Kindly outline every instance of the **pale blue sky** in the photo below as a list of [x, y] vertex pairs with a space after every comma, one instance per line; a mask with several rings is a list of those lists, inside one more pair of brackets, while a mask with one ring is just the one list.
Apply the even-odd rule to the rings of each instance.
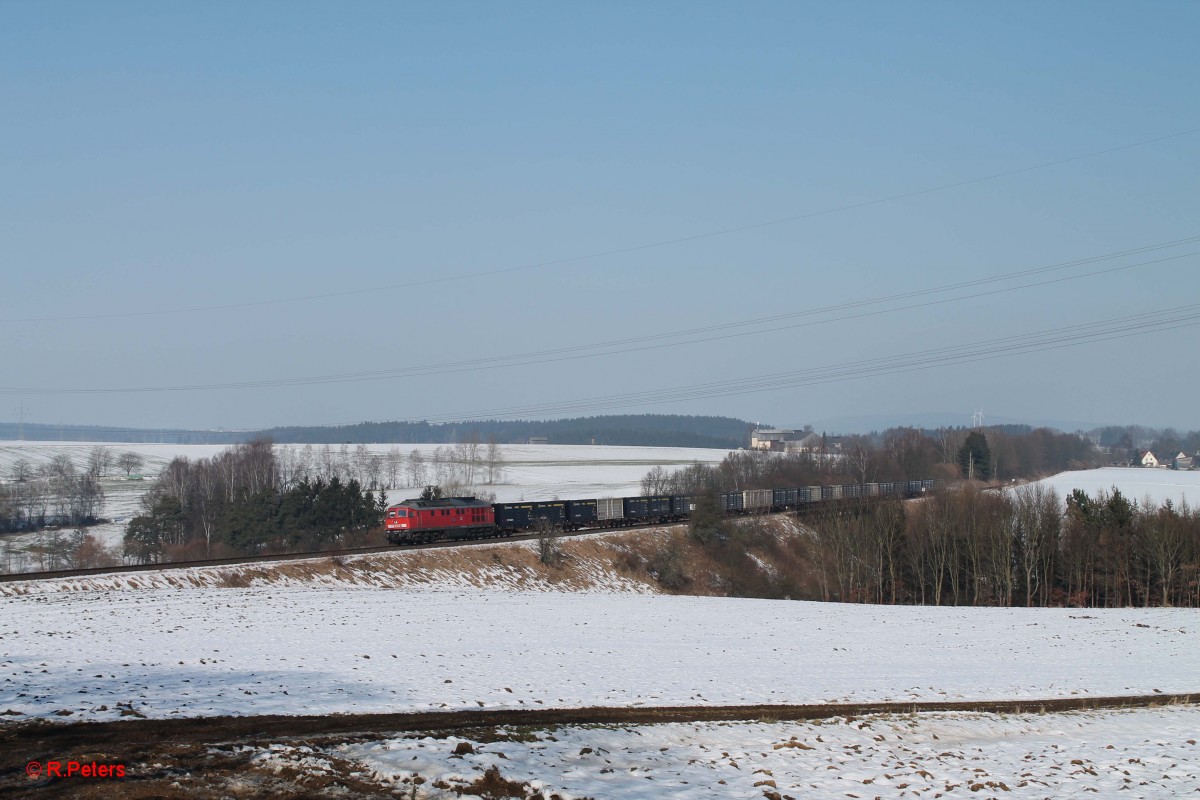
[[[688, 242], [467, 280], [239, 309], [128, 316], [408, 284], [598, 253], [827, 210], [1065, 159], [1200, 128], [1200, 3], [435, 3], [0, 3], [0, 332], [4, 365], [0, 418], [46, 422], [233, 427], [452, 416], [843, 364], [1197, 303], [1198, 256], [1058, 284], [873, 317], [707, 343], [523, 367], [364, 382], [165, 392], [76, 394], [56, 390], [206, 385], [351, 373], [515, 354], [763, 317], [963, 281], [1200, 235], [1200, 134], [1195, 133], [970, 185]], [[1197, 427], [1196, 327], [1171, 332], [883, 377], [638, 406], [599, 403], [587, 410], [726, 414], [791, 426], [848, 416], [985, 411], [1008, 418], [1122, 421]], [[1077, 268], [1073, 274], [1200, 250], [1196, 245]]]

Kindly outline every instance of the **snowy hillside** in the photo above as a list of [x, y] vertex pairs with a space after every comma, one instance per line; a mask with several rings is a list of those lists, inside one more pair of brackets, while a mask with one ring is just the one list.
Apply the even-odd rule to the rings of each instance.
[[1182, 471], [1148, 468], [1103, 468], [1099, 469], [1066, 472], [1044, 479], [1039, 483], [1052, 487], [1064, 498], [1074, 489], [1080, 489], [1093, 496], [1102, 491], [1111, 492], [1114, 486], [1131, 500], [1141, 503], [1148, 499], [1153, 506], [1161, 505], [1167, 499], [1178, 505], [1185, 501], [1194, 506], [1200, 501], [1200, 471]]

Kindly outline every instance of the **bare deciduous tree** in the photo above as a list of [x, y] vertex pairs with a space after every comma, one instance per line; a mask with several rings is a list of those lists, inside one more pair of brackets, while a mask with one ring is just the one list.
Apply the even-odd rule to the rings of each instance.
[[408, 485], [412, 487], [420, 487], [426, 484], [428, 477], [425, 461], [421, 453], [418, 449], [414, 448], [409, 455], [407, 468], [408, 474]]
[[24, 482], [28, 481], [33, 477], [34, 471], [32, 464], [26, 457], [19, 457], [12, 462], [9, 469], [10, 479], [15, 482]]
[[387, 488], [395, 488], [399, 486], [404, 467], [405, 457], [397, 447], [392, 447], [387, 451], [386, 459]]
[[670, 476], [666, 469], [657, 464], [648, 471], [641, 481], [641, 488], [642, 494], [646, 496], [661, 495], [667, 493], [669, 489], [670, 480]]
[[844, 450], [848, 464], [851, 466], [853, 474], [859, 483], [868, 483], [872, 481], [877, 468], [875, 453], [875, 449], [868, 438], [864, 436], [852, 436], [845, 445]]
[[109, 448], [102, 445], [97, 445], [90, 449], [88, 456], [88, 472], [95, 477], [100, 478], [105, 477], [112, 466], [114, 458], [112, 452]]
[[502, 480], [506, 460], [501, 447], [494, 436], [490, 436], [488, 440], [485, 458], [486, 468], [487, 473], [486, 482], [490, 485], [498, 482]]
[[453, 465], [451, 461], [452, 454], [447, 447], [439, 447], [435, 448], [432, 454], [430, 463], [434, 481], [439, 485], [450, 482], [453, 471]]
[[74, 475], [76, 470], [74, 464], [69, 455], [63, 453], [59, 453], [52, 456], [43, 469], [44, 474], [49, 477], [65, 478]]
[[125, 451], [116, 457], [116, 463], [117, 467], [125, 472], [127, 478], [136, 470], [140, 469], [144, 465], [145, 461], [143, 456], [133, 451]]
[[476, 471], [479, 463], [481, 444], [478, 432], [472, 431], [463, 437], [453, 448], [453, 459], [461, 475], [461, 479], [467, 486], [474, 483]]
[[384, 473], [384, 458], [380, 454], [372, 453], [367, 456], [364, 470], [363, 470], [367, 483], [372, 490], [381, 489], [381, 483]]

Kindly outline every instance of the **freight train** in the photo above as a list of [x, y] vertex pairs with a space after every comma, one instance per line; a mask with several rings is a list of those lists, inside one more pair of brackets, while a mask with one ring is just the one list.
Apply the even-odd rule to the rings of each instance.
[[[456, 497], [406, 500], [387, 509], [385, 523], [387, 539], [394, 544], [416, 544], [448, 539], [476, 539], [511, 535], [543, 528], [559, 531], [613, 528], [632, 525], [673, 523], [687, 520], [696, 507], [693, 495], [660, 495], [635, 497], [491, 503], [472, 497]], [[716, 497], [726, 515], [758, 514], [798, 510], [818, 504], [865, 498], [894, 497], [916, 497], [938, 488], [942, 481], [925, 480], [879, 483], [813, 486], [777, 489], [756, 489], [722, 493]]]

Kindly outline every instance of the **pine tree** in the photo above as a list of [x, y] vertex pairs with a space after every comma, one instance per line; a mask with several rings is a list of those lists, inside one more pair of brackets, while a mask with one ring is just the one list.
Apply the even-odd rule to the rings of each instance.
[[983, 480], [987, 480], [991, 477], [992, 471], [990, 450], [985, 435], [978, 431], [972, 431], [966, 438], [957, 455], [957, 460], [964, 478]]

